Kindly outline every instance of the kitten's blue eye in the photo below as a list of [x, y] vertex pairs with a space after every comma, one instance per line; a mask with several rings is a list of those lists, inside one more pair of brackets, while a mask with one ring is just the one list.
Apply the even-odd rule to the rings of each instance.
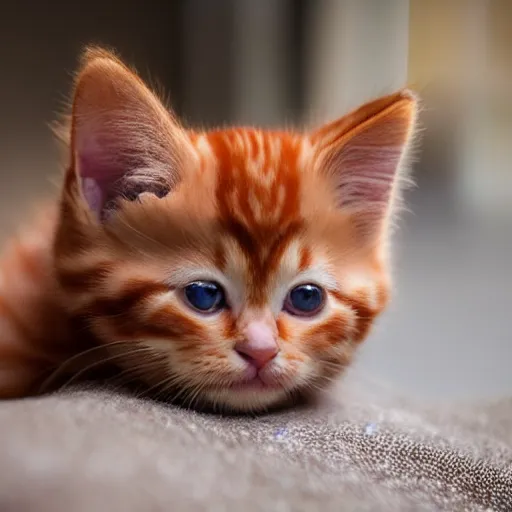
[[313, 284], [302, 284], [292, 289], [289, 293], [284, 306], [285, 310], [292, 314], [299, 316], [310, 316], [314, 315], [320, 311], [324, 304], [324, 293], [321, 288]]
[[187, 285], [184, 289], [185, 296], [189, 304], [195, 309], [201, 312], [210, 313], [221, 309], [225, 304], [225, 297], [222, 287], [215, 282], [198, 281]]

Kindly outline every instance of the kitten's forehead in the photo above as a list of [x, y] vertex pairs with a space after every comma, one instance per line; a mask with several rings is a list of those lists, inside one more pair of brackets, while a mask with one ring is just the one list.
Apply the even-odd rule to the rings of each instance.
[[255, 238], [267, 237], [269, 228], [281, 230], [285, 226], [297, 221], [300, 216], [300, 196], [303, 138], [297, 135], [281, 132], [272, 132], [241, 128], [222, 131], [208, 132], [197, 140], [196, 147], [207, 156], [207, 164], [216, 175], [216, 201], [219, 214], [224, 222], [242, 224]]
[[227, 266], [235, 244], [235, 252], [241, 252], [247, 264], [247, 272], [254, 282], [252, 302], [263, 300], [263, 294], [258, 291], [265, 289], [265, 284], [278, 269], [282, 257], [304, 229], [304, 220], [301, 213], [301, 180], [304, 168], [305, 139], [301, 136], [284, 132], [273, 132], [239, 128], [223, 131], [208, 132], [195, 138], [194, 143], [210, 171], [216, 175], [215, 204], [226, 242], [222, 245], [225, 255], [219, 260]]

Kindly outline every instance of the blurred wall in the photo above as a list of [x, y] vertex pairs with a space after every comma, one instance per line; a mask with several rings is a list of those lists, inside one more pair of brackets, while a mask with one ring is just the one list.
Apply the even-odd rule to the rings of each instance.
[[290, 116], [290, 96], [287, 86], [290, 71], [288, 46], [291, 27], [287, 20], [290, 14], [290, 3], [285, 1], [265, 0], [238, 0], [234, 5], [234, 38], [236, 42], [233, 53], [234, 91], [234, 111], [233, 122], [240, 124], [253, 124], [267, 126], [281, 126]]
[[362, 103], [380, 95], [389, 93], [406, 85], [409, 41], [409, 0], [404, 0], [325, 0], [319, 3], [311, 19], [310, 44], [307, 55], [308, 60], [308, 97], [306, 114], [322, 120], [339, 116]]

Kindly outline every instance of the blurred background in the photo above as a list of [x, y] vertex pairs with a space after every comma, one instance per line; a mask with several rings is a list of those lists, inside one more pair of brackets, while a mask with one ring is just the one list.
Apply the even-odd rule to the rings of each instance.
[[363, 348], [357, 365], [366, 375], [422, 396], [433, 398], [473, 398], [505, 395], [512, 392], [512, 109], [512, 2], [508, 0], [171, 0], [166, 2], [96, 1], [75, 4], [58, 0], [42, 2], [20, 0], [0, 8], [0, 238], [7, 236], [35, 201], [55, 192], [53, 178], [59, 174], [59, 152], [48, 126], [68, 99], [72, 74], [83, 45], [92, 42], [114, 46], [125, 60], [166, 91], [174, 108], [189, 124], [207, 126], [246, 122], [264, 126], [302, 126], [330, 120], [363, 102], [408, 84], [423, 97], [421, 145], [412, 171], [417, 186], [406, 194], [407, 208], [396, 236], [395, 260], [396, 290], [393, 304]]

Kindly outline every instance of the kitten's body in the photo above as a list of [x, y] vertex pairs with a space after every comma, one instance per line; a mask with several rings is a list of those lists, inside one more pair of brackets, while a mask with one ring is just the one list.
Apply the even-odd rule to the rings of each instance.
[[[245, 127], [206, 132], [185, 131], [136, 76], [111, 55], [98, 49], [88, 53], [77, 81], [70, 133], [71, 162], [65, 178], [59, 210], [55, 216], [49, 209], [44, 237], [39, 231], [20, 241], [21, 249], [4, 259], [3, 303], [9, 305], [0, 309], [0, 339], [0, 396], [20, 396], [31, 393], [41, 374], [91, 345], [107, 347], [110, 359], [127, 375], [139, 378], [157, 392], [170, 390], [188, 399], [240, 410], [263, 409], [324, 386], [350, 362], [354, 348], [364, 339], [373, 320], [387, 304], [389, 283], [387, 253], [388, 223], [397, 189], [398, 171], [410, 138], [416, 110], [415, 98], [403, 92], [374, 101], [348, 116], [311, 133], [271, 132]], [[184, 289], [194, 283], [214, 282], [225, 296], [225, 305], [206, 314], [191, 307]], [[316, 312], [306, 314], [289, 305], [291, 292], [306, 285], [320, 290], [323, 302]], [[31, 298], [30, 308], [24, 307], [22, 294]]]
[[58, 297], [58, 287], [53, 270], [53, 240], [56, 232], [58, 208], [56, 204], [41, 207], [35, 219], [16, 236], [12, 238], [4, 249], [0, 261], [0, 397], [19, 397], [37, 392], [37, 387], [49, 370], [80, 350], [80, 344], [73, 338], [66, 314]]

